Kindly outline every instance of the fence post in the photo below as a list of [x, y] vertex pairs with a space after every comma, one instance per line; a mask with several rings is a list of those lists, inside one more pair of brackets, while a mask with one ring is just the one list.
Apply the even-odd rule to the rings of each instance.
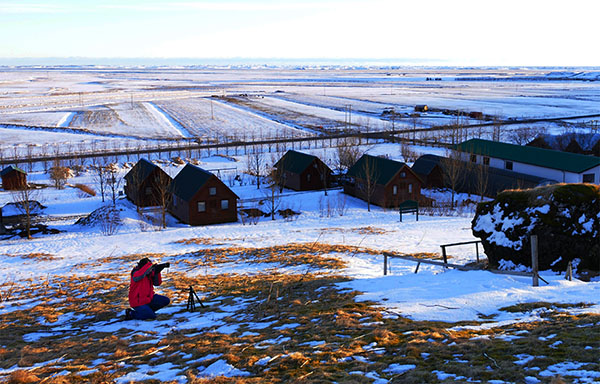
[[441, 246], [442, 250], [442, 254], [444, 263], [447, 264], [447, 260], [446, 247], [443, 245]]
[[477, 262], [481, 261], [479, 259], [478, 242], [475, 243], [476, 249], [476, 256]]
[[387, 270], [388, 258], [386, 254], [384, 254], [384, 275], [387, 275]]
[[539, 286], [538, 273], [538, 240], [537, 235], [532, 235], [531, 238], [531, 250], [532, 262], [533, 282], [533, 286], [535, 287]]
[[573, 262], [569, 261], [567, 266], [565, 278], [570, 281], [572, 281], [573, 273], [572, 267], [572, 263]]

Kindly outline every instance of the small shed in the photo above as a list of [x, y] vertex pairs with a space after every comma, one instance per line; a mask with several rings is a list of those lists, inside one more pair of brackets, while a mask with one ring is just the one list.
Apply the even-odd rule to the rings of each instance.
[[428, 107], [427, 105], [416, 105], [414, 109], [415, 112], [427, 112], [429, 108]]
[[27, 173], [21, 169], [15, 166], [11, 165], [2, 170], [0, 173], [0, 176], [2, 180], [2, 185], [4, 190], [22, 190], [27, 188]]
[[422, 180], [413, 172], [409, 166], [404, 163], [380, 157], [368, 155], [363, 155], [347, 172], [347, 179], [344, 185], [344, 192], [348, 194], [383, 207], [396, 207], [406, 200], [420, 200], [421, 194]]
[[469, 112], [468, 116], [473, 119], [477, 119], [479, 120], [483, 119], [483, 113], [479, 111], [472, 111], [470, 112]]
[[316, 156], [292, 150], [288, 150], [285, 154], [274, 166], [276, 169], [276, 178], [280, 186], [299, 191], [312, 190], [318, 190], [329, 186], [332, 181], [332, 170], [321, 160]]
[[192, 225], [204, 225], [231, 222], [237, 221], [237, 201], [239, 197], [218, 178], [211, 173], [197, 166], [187, 164], [172, 181], [170, 189], [172, 196], [169, 212], [183, 222]]
[[140, 207], [155, 206], [162, 205], [165, 200], [164, 196], [169, 193], [168, 188], [173, 179], [158, 166], [145, 159], [140, 159], [130, 171], [124, 177], [126, 183], [124, 188], [126, 196], [130, 200], [136, 205]]

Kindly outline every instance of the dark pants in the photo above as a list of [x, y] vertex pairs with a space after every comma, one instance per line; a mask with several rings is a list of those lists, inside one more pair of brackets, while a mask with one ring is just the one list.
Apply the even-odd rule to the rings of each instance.
[[133, 318], [138, 320], [155, 319], [156, 317], [156, 311], [166, 306], [170, 303], [170, 299], [165, 296], [155, 294], [152, 300], [149, 304], [138, 306], [133, 308], [134, 311]]

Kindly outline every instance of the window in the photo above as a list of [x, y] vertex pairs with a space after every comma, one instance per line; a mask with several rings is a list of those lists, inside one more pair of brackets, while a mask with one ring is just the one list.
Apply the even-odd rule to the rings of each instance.
[[489, 166], [490, 162], [490, 158], [488, 157], [483, 157], [483, 164], [487, 166]]
[[229, 207], [229, 200], [221, 200], [221, 209], [223, 210], [227, 210]]
[[198, 202], [197, 205], [198, 212], [205, 212], [206, 210], [206, 202], [202, 201], [200, 202]]
[[311, 174], [307, 174], [307, 182], [310, 182], [311, 178]]
[[412, 184], [408, 184], [408, 193], [412, 193]]
[[595, 181], [595, 175], [592, 173], [588, 174], [584, 174], [582, 180], [583, 183], [594, 183]]
[[213, 196], [216, 195], [216, 187], [210, 187], [209, 190], [209, 195]]
[[477, 161], [477, 155], [473, 154], [471, 154], [470, 157], [470, 161], [474, 163], [478, 162]]
[[406, 173], [405, 172], [401, 172], [400, 175], [401, 178], [405, 178], [406, 177]]
[[397, 195], [398, 189], [397, 185], [393, 185], [392, 189], [392, 193], [393, 195]]
[[146, 187], [145, 190], [145, 194], [147, 195], [151, 195], [152, 193], [152, 188], [150, 187]]
[[509, 170], [513, 170], [513, 162], [511, 161], [505, 161], [505, 169]]

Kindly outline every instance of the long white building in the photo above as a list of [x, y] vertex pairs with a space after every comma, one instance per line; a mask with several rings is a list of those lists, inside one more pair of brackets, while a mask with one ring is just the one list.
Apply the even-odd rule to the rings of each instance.
[[456, 150], [460, 153], [462, 160], [487, 165], [494, 168], [498, 168], [539, 177], [557, 182], [572, 183], [587, 183], [600, 184], [600, 157], [576, 154], [565, 152], [478, 139], [472, 139], [456, 145]]

